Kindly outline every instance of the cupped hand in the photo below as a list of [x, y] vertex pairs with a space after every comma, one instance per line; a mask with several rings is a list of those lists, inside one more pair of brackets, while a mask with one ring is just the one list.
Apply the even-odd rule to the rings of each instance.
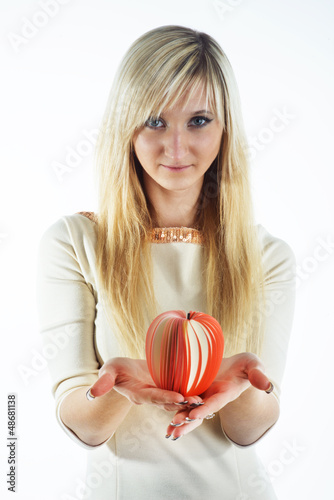
[[218, 373], [212, 384], [201, 396], [204, 404], [193, 409], [189, 408], [182, 409], [177, 412], [167, 430], [167, 436], [172, 436], [172, 439], [178, 438], [190, 432], [200, 425], [204, 419], [208, 419], [213, 418], [214, 414], [220, 410], [229, 403], [235, 400], [245, 391], [251, 386], [261, 391], [271, 392], [274, 387], [264, 372], [264, 367], [261, 361], [255, 354], [249, 353], [242, 353], [223, 359]]
[[157, 388], [150, 374], [145, 360], [118, 357], [108, 360], [101, 368], [99, 372], [99, 378], [90, 389], [90, 394], [93, 398], [100, 397], [104, 395], [113, 389], [125, 397], [131, 402], [136, 405], [145, 404], [151, 404], [168, 411], [174, 411], [182, 406], [184, 408], [199, 404], [203, 400], [198, 396], [186, 397], [176, 392]]

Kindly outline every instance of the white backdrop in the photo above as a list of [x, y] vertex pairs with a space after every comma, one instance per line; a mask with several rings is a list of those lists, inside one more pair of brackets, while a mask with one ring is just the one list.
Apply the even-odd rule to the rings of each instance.
[[142, 33], [159, 25], [180, 24], [207, 32], [218, 40], [231, 62], [238, 80], [247, 132], [251, 145], [253, 191], [257, 221], [273, 234], [287, 241], [295, 252], [298, 265], [297, 305], [282, 395], [280, 421], [257, 447], [281, 500], [334, 500], [332, 483], [334, 434], [332, 428], [334, 412], [331, 402], [331, 380], [334, 325], [333, 302], [334, 241], [332, 185], [333, 87], [333, 34], [334, 4], [329, 0], [182, 0], [157, 1], [153, 0], [39, 0], [1, 0], [1, 94], [1, 172], [0, 201], [1, 323], [2, 337], [0, 415], [0, 498], [13, 498], [7, 490], [8, 457], [7, 436], [7, 394], [17, 393], [17, 500], [74, 500], [85, 475], [85, 451], [67, 438], [56, 422], [48, 372], [39, 337], [35, 295], [36, 253], [41, 233], [62, 215], [96, 210], [92, 155], [96, 134], [117, 65], [129, 45]]

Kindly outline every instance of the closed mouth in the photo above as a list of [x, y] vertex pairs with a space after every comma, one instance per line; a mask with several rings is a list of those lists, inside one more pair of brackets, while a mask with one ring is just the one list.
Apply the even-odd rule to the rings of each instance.
[[176, 166], [170, 165], [172, 166], [167, 165], [163, 165], [162, 163], [162, 166], [171, 170], [173, 170], [180, 171], [190, 167], [192, 165], [184, 165]]

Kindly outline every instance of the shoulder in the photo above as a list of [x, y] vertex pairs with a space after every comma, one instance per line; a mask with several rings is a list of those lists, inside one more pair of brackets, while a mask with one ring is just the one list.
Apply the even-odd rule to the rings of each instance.
[[72, 244], [88, 238], [95, 238], [97, 215], [93, 212], [77, 212], [77, 213], [61, 216], [43, 231], [40, 240], [40, 247], [49, 244], [50, 242], [55, 243]]
[[294, 252], [290, 245], [284, 240], [273, 235], [265, 228], [259, 224], [256, 227], [261, 250], [265, 275], [268, 277], [269, 274], [272, 279], [276, 275], [280, 275], [285, 274], [290, 277], [295, 273], [296, 259]]
[[81, 211], [74, 214], [75, 215], [80, 215], [90, 220], [95, 223], [97, 223], [98, 218], [96, 213], [93, 212]]

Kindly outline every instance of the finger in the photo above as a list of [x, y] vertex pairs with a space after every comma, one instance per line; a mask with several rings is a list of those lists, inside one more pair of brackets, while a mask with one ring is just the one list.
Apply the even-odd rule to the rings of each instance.
[[[188, 404], [188, 401], [180, 394], [176, 392], [162, 389], [155, 387], [144, 387], [136, 390], [136, 393], [132, 393], [132, 400], [137, 404], [154, 404], [163, 408], [169, 411], [174, 411], [180, 407]], [[122, 393], [126, 394], [126, 390], [122, 389]], [[115, 389], [118, 390], [118, 386], [116, 385]]]
[[115, 384], [115, 380], [113, 376], [109, 373], [107, 372], [100, 376], [100, 377], [93, 385], [90, 389], [89, 392], [92, 397], [93, 398], [102, 396], [109, 392], [114, 386]]
[[183, 436], [187, 434], [196, 428], [202, 423], [202, 419], [192, 419], [188, 416], [189, 412], [178, 412], [174, 417], [170, 424], [167, 428], [166, 433], [167, 431], [166, 437], [170, 437], [174, 440], [178, 439]]
[[191, 420], [189, 416], [189, 410], [187, 409], [185, 410], [181, 410], [175, 413], [171, 422], [170, 426], [174, 427], [178, 427], [187, 423]]
[[185, 398], [184, 396], [184, 401], [179, 402], [175, 403], [175, 404], [180, 406], [181, 410], [182, 408], [191, 407], [195, 407], [199, 405], [203, 404], [202, 398], [198, 396], [186, 396]]
[[168, 411], [174, 411], [178, 410], [182, 411], [184, 409], [189, 410], [197, 407], [204, 404], [204, 403], [201, 397], [197, 396], [188, 396], [184, 398], [184, 401], [176, 402], [172, 404], [165, 405], [164, 409]]
[[192, 409], [204, 404], [204, 402], [198, 402], [194, 403], [188, 402], [187, 400], [183, 402], [176, 402], [172, 404], [166, 404], [164, 405], [164, 409], [168, 411], [172, 411], [174, 412], [180, 409], [186, 409], [189, 411]]
[[248, 378], [251, 384], [256, 388], [267, 392], [271, 392], [273, 389], [273, 385], [268, 378], [263, 372], [263, 371], [258, 368], [254, 368], [248, 372]]

